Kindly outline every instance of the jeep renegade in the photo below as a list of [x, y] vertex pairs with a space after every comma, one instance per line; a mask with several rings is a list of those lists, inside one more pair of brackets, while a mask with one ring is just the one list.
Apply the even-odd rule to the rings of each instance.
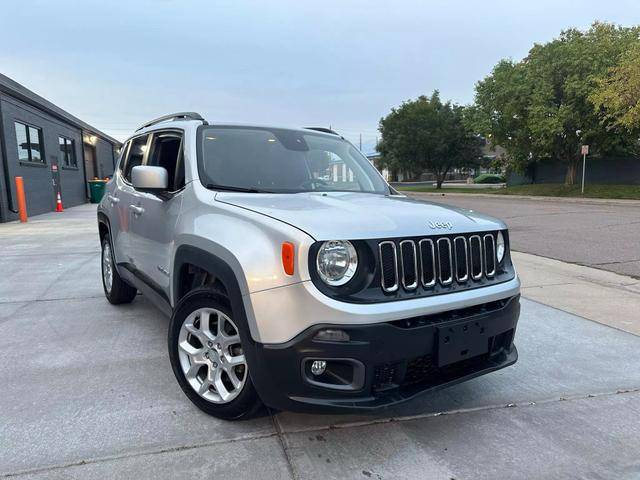
[[309, 411], [370, 409], [394, 405], [426, 391], [460, 382], [513, 364], [518, 357], [513, 341], [519, 314], [520, 283], [510, 257], [508, 232], [503, 222], [474, 212], [416, 200], [395, 192], [360, 151], [334, 131], [321, 128], [291, 129], [249, 125], [209, 124], [197, 113], [178, 113], [147, 123], [126, 141], [98, 211], [104, 293], [111, 304], [131, 302], [140, 291], [171, 318], [168, 335], [169, 360], [180, 387], [194, 404], [209, 414], [226, 419], [248, 418], [263, 404], [278, 409]]

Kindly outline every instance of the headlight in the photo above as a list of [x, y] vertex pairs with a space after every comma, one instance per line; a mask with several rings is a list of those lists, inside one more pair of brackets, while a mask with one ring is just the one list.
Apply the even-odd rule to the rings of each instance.
[[502, 233], [503, 232], [498, 232], [497, 236], [496, 247], [496, 251], [497, 259], [498, 263], [501, 263], [504, 258], [506, 249], [505, 244], [504, 237]]
[[322, 281], [331, 286], [340, 286], [345, 284], [351, 280], [355, 274], [358, 262], [357, 253], [353, 245], [348, 241], [327, 241], [323, 243], [318, 252], [316, 261], [317, 271]]

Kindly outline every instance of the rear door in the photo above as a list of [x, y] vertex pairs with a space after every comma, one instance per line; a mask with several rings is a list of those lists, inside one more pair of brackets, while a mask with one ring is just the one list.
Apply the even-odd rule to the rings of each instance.
[[119, 265], [134, 271], [136, 267], [135, 255], [131, 247], [131, 236], [133, 224], [136, 219], [136, 213], [131, 206], [139, 203], [139, 194], [133, 187], [131, 183], [131, 172], [134, 166], [142, 165], [146, 158], [150, 136], [146, 134], [131, 139], [128, 143], [128, 148], [122, 155], [126, 155], [120, 163], [120, 170], [116, 180], [116, 187], [112, 192], [108, 192], [107, 200], [113, 210], [112, 219], [117, 219], [118, 224], [116, 228], [112, 228], [112, 239], [114, 246], [116, 261]]
[[149, 153], [145, 161], [146, 165], [163, 167], [167, 170], [169, 182], [167, 191], [158, 194], [141, 192], [136, 192], [136, 212], [131, 224], [130, 249], [133, 253], [138, 274], [155, 290], [168, 298], [170, 283], [170, 262], [176, 227], [182, 204], [182, 194], [185, 184], [182, 138], [184, 132], [177, 130], [155, 131], [149, 145]]

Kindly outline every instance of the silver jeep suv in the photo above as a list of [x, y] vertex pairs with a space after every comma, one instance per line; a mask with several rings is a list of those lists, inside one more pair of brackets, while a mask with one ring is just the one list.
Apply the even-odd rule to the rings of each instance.
[[290, 129], [247, 125], [209, 124], [197, 113], [180, 113], [160, 118], [141, 127], [124, 145], [115, 173], [97, 210], [102, 252], [102, 276], [106, 298], [113, 304], [131, 302], [139, 290], [171, 318], [168, 336], [169, 357], [179, 385], [192, 402], [209, 414], [232, 420], [253, 415], [262, 404], [279, 409], [306, 411], [370, 409], [397, 404], [426, 391], [460, 382], [513, 364], [518, 356], [513, 340], [519, 313], [520, 283], [510, 258], [508, 233], [503, 222], [473, 212], [410, 199], [391, 188], [372, 165], [353, 145], [331, 130], [319, 128]]

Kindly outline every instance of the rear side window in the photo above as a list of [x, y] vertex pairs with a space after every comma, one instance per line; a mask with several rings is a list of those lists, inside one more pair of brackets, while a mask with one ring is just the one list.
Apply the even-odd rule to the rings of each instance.
[[131, 182], [131, 172], [134, 166], [142, 165], [147, 146], [148, 135], [142, 135], [144, 136], [137, 137], [132, 140], [123, 169], [123, 177], [129, 182]]

